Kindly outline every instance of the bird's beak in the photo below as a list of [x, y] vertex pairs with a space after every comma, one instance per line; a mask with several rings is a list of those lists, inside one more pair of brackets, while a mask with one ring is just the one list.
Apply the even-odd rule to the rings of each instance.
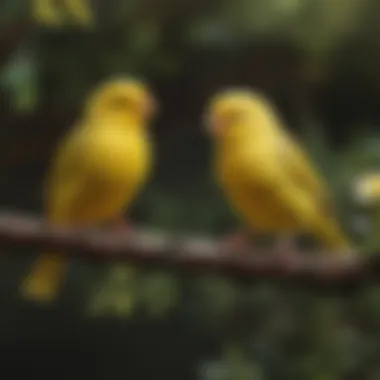
[[157, 113], [158, 111], [158, 106], [157, 102], [153, 96], [149, 96], [144, 103], [142, 112], [143, 112], [145, 118], [148, 120], [152, 119]]
[[212, 115], [207, 115], [205, 118], [205, 123], [204, 121], [207, 130], [210, 135], [215, 137], [219, 135], [221, 131], [222, 127], [222, 125], [220, 117], [216, 114], [210, 114]]

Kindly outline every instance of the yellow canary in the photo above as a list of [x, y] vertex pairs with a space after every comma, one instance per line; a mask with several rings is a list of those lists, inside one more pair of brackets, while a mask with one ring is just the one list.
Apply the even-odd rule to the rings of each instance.
[[267, 99], [256, 92], [249, 90], [231, 88], [219, 93], [212, 98], [206, 112], [208, 129], [213, 141], [214, 149], [214, 168], [218, 182], [228, 198], [233, 208], [247, 223], [253, 233], [274, 234], [281, 237], [291, 236], [302, 231], [311, 234], [327, 248], [339, 251], [350, 250], [351, 244], [339, 227], [329, 200], [328, 188], [307, 155], [296, 141], [283, 127], [280, 119]]
[[[117, 78], [108, 81], [101, 85], [89, 96], [80, 119], [58, 148], [47, 176], [45, 190], [45, 213], [47, 220], [56, 225], [80, 227], [88, 227], [105, 222], [111, 222], [123, 217], [124, 213], [146, 180], [151, 168], [152, 156], [152, 148], [148, 131], [148, 124], [155, 111], [155, 101], [146, 85], [139, 81], [127, 78]], [[24, 296], [30, 299], [49, 302], [55, 298], [67, 268], [67, 260], [58, 253], [48, 253], [38, 257], [30, 273], [22, 283], [21, 290]]]

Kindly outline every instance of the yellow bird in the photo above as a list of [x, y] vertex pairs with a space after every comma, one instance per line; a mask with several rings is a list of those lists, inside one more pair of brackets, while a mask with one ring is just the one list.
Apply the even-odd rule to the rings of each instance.
[[238, 215], [244, 219], [253, 235], [257, 233], [281, 237], [279, 242], [288, 242], [294, 234], [302, 232], [310, 233], [327, 248], [336, 251], [350, 250], [351, 244], [340, 228], [335, 217], [329, 195], [327, 186], [307, 155], [293, 137], [283, 128], [280, 118], [267, 100], [258, 93], [248, 90], [231, 88], [219, 93], [212, 98], [206, 112], [206, 120], [209, 132], [212, 137], [214, 148], [213, 163], [218, 182]]
[[[152, 148], [148, 131], [148, 125], [155, 112], [156, 104], [154, 99], [146, 85], [139, 81], [127, 78], [117, 78], [108, 81], [101, 85], [89, 96], [80, 119], [59, 146], [47, 176], [45, 190], [45, 213], [47, 220], [56, 225], [66, 225], [80, 228], [93, 226], [97, 224], [121, 221], [125, 212], [146, 180], [150, 171], [152, 159]], [[24, 296], [30, 299], [49, 302], [55, 298], [67, 268], [67, 260], [58, 253], [48, 253], [38, 257], [30, 273], [21, 284], [21, 291]]]

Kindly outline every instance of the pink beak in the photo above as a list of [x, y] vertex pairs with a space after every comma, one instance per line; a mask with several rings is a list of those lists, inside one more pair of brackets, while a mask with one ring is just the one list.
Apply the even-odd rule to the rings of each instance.
[[206, 121], [207, 130], [211, 136], [218, 136], [220, 133], [222, 128], [222, 124], [219, 116], [215, 115], [211, 115], [207, 116]]
[[143, 106], [143, 114], [145, 115], [146, 119], [150, 119], [155, 116], [158, 110], [158, 106], [156, 100], [151, 96], [149, 96], [145, 102]]

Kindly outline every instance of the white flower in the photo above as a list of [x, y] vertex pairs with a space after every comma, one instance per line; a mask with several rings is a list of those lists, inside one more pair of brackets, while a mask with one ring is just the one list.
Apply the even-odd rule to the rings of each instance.
[[363, 205], [372, 206], [375, 202], [380, 201], [380, 171], [373, 172], [368, 172], [359, 176], [353, 180], [353, 192], [354, 198], [359, 204]]

